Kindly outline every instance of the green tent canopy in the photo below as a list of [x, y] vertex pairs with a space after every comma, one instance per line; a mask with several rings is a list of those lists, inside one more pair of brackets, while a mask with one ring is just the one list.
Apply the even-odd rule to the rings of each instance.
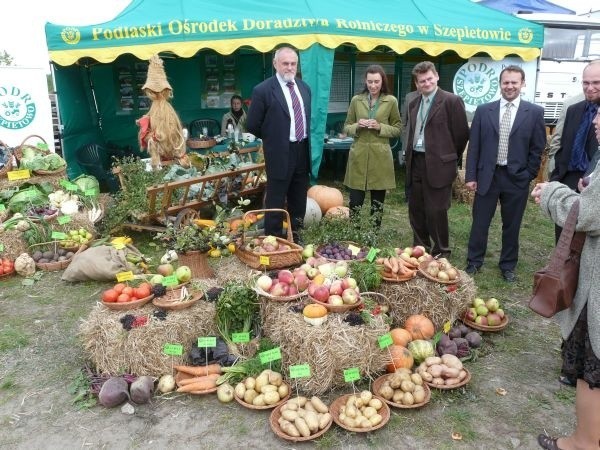
[[[486, 54], [497, 60], [516, 54], [526, 61], [538, 58], [543, 42], [543, 26], [464, 0], [381, 0], [377, 2], [360, 2], [353, 0], [308, 0], [297, 2], [276, 2], [264, 0], [223, 0], [209, 3], [203, 0], [134, 0], [114, 20], [101, 24], [85, 26], [68, 26], [46, 23], [46, 36], [50, 58], [55, 67], [61, 115], [74, 111], [71, 122], [67, 119], [64, 135], [67, 140], [71, 131], [79, 137], [63, 145], [67, 149], [96, 134], [82, 120], [93, 116], [99, 96], [97, 92], [90, 96], [92, 81], [88, 73], [89, 86], [73, 83], [78, 78], [85, 78], [75, 68], [83, 61], [94, 60], [107, 65], [128, 54], [147, 61], [152, 55], [170, 53], [182, 58], [193, 58], [199, 51], [210, 50], [226, 55], [251, 47], [263, 54], [282, 44], [291, 45], [299, 49], [302, 74], [313, 90], [311, 136], [313, 147], [313, 169], [319, 167], [325, 130], [335, 48], [345, 45], [353, 45], [362, 53], [384, 46], [400, 55], [417, 48], [434, 57], [450, 50], [465, 59], [477, 54]], [[114, 108], [100, 109], [98, 123], [104, 134], [111, 123], [122, 122], [114, 118]], [[182, 94], [182, 89], [175, 87], [175, 98]], [[61, 95], [69, 100], [61, 102]], [[169, 77], [172, 72], [166, 67]]]

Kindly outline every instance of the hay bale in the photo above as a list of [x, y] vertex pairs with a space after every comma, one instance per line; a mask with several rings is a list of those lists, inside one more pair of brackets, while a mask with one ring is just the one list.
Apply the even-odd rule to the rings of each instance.
[[[94, 366], [97, 373], [116, 375], [124, 373], [130, 373], [140, 376], [144, 375], [157, 376], [172, 372], [172, 364], [186, 364], [186, 355], [192, 343], [200, 336], [218, 336], [215, 321], [215, 304], [201, 300], [189, 308], [179, 311], [169, 311], [165, 320], [159, 320], [152, 317], [155, 307], [150, 303], [140, 309], [128, 311], [112, 311], [100, 304], [95, 307], [85, 321], [80, 325], [79, 336], [83, 344], [84, 353]], [[126, 331], [119, 320], [125, 314], [146, 315], [150, 320], [146, 325]], [[166, 356], [161, 350], [166, 343], [178, 343], [184, 346], [184, 356]]]
[[6, 230], [0, 234], [0, 241], [3, 245], [4, 249], [1, 255], [2, 257], [6, 257], [12, 260], [16, 259], [20, 254], [28, 252], [28, 247], [22, 239], [22, 232], [14, 229], [12, 230]]
[[463, 271], [459, 271], [462, 280], [456, 285], [456, 291], [448, 288], [452, 285], [446, 285], [432, 281], [421, 276], [416, 277], [406, 282], [400, 283], [390, 283], [384, 282], [378, 290], [388, 298], [389, 314], [392, 319], [392, 327], [402, 327], [407, 317], [413, 314], [422, 314], [431, 319], [437, 329], [441, 329], [446, 321], [454, 322], [472, 301], [476, 294], [476, 287], [472, 278]]
[[31, 177], [25, 180], [10, 180], [6, 177], [0, 177], [0, 190], [5, 189], [16, 187], [19, 187], [25, 182], [32, 184], [39, 184], [45, 182], [50, 182], [55, 189], [62, 189], [60, 182], [61, 180], [65, 179], [65, 173], [58, 174], [44, 175], [38, 175], [31, 172]]
[[373, 377], [376, 372], [380, 372], [389, 359], [388, 354], [379, 348], [378, 338], [389, 331], [389, 327], [380, 316], [375, 317], [371, 323], [360, 326], [351, 326], [343, 321], [346, 314], [330, 313], [326, 323], [319, 327], [313, 327], [305, 322], [301, 313], [291, 311], [290, 306], [301, 305], [306, 302], [278, 303], [261, 298], [261, 314], [263, 325], [263, 334], [281, 346], [283, 373], [287, 373], [290, 365], [309, 364], [311, 371], [311, 378], [297, 378], [292, 384], [307, 395], [319, 395], [332, 389], [346, 386], [343, 375], [343, 370], [352, 367], [358, 367], [362, 376]]

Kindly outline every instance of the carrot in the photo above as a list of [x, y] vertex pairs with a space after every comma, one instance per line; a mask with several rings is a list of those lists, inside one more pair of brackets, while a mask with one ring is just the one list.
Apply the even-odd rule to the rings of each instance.
[[379, 257], [376, 259], [376, 263], [379, 264], [384, 264], [384, 259], [383, 257]]
[[221, 368], [220, 364], [209, 364], [211, 365], [199, 366], [174, 366], [175, 369], [181, 372], [196, 376], [205, 376], [211, 374], [221, 374]]
[[179, 381], [179, 386], [183, 386], [201, 381], [202, 381], [208, 377], [219, 377], [219, 374], [208, 374], [210, 375], [196, 377], [186, 378]]
[[185, 385], [178, 388], [176, 392], [183, 393], [188, 393], [198, 391], [205, 391], [212, 388], [216, 387], [216, 382], [219, 376], [218, 374], [212, 374], [201, 377], [198, 377], [198, 381], [191, 383]]
[[392, 269], [392, 265], [390, 261], [391, 259], [391, 258], [384, 258], [383, 262], [385, 270], [385, 271], [389, 271], [387, 270], [388, 268], [391, 273]]
[[399, 268], [398, 261], [396, 257], [389, 257], [392, 268], [392, 272], [394, 273], [398, 273]]

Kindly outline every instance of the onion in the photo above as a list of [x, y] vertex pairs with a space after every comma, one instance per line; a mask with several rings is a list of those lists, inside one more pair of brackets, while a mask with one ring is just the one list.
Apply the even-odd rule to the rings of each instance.
[[163, 375], [159, 380], [157, 387], [158, 391], [162, 393], [167, 393], [172, 392], [175, 388], [175, 380], [173, 376], [169, 374], [165, 375]]
[[217, 392], [217, 396], [219, 401], [223, 403], [227, 403], [232, 401], [234, 396], [234, 390], [230, 384], [228, 383], [223, 383], [218, 387]]

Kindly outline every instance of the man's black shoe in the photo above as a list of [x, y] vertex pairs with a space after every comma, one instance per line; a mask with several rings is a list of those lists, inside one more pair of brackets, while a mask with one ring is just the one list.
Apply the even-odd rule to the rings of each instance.
[[474, 275], [476, 273], [480, 271], [480, 267], [478, 267], [472, 264], [468, 264], [464, 271], [468, 274], [470, 275]]
[[515, 282], [516, 282], [517, 278], [515, 274], [512, 270], [503, 270], [502, 272], [502, 276], [505, 281], [510, 283]]
[[567, 386], [574, 387], [576, 386], [577, 382], [577, 381], [567, 376], [563, 375], [559, 376], [559, 382]]

